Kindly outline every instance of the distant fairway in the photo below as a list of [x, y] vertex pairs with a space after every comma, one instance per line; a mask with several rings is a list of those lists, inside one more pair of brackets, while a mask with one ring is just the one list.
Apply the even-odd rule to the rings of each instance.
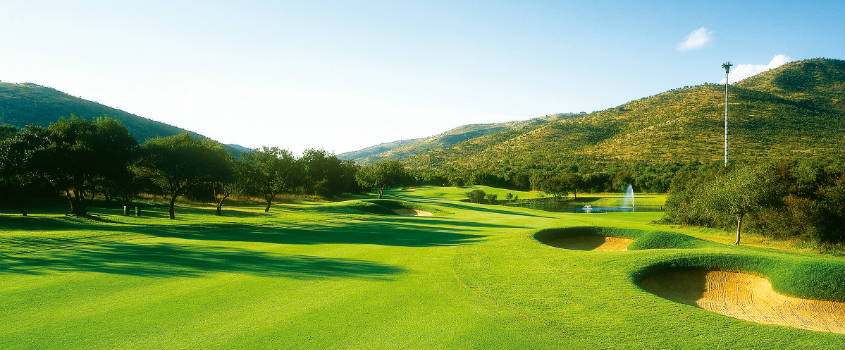
[[[573, 214], [461, 202], [468, 188], [423, 187], [387, 192], [385, 197], [405, 202], [355, 199], [341, 202], [279, 204], [265, 214], [262, 206], [224, 207], [224, 217], [215, 216], [213, 207], [178, 207], [176, 220], [167, 220], [167, 208], [148, 208], [140, 218], [120, 216], [117, 209], [93, 209], [99, 220], [80, 219], [36, 211], [28, 217], [0, 214], [0, 349], [181, 348], [323, 348], [327, 349], [464, 348], [715, 348], [842, 349], [845, 335], [749, 322], [662, 298], [639, 287], [641, 278], [683, 267], [747, 271], [768, 277], [775, 292], [801, 297], [845, 301], [845, 257], [722, 244], [729, 235], [653, 224], [662, 213]], [[590, 251], [555, 248], [534, 239], [539, 230], [578, 226], [601, 234], [633, 239], [626, 251]], [[433, 216], [394, 215], [397, 204], [412, 213], [425, 212]], [[530, 193], [484, 188], [503, 198], [508, 191], [527, 199]]]

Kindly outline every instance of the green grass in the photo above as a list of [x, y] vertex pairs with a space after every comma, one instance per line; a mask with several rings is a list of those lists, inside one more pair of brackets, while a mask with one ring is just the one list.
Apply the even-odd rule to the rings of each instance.
[[[642, 290], [636, 282], [647, 274], [671, 268], [705, 267], [752, 271], [769, 277], [778, 291], [798, 296], [845, 300], [841, 276], [845, 273], [845, 258], [813, 253], [730, 245], [711, 241], [700, 231], [655, 224], [661, 213], [574, 214], [459, 202], [467, 188], [424, 188], [388, 192], [388, 200], [355, 199], [341, 202], [279, 204], [266, 215], [261, 206], [224, 207], [225, 217], [214, 216], [214, 207], [180, 206], [175, 221], [167, 220], [167, 208], [148, 208], [143, 217], [121, 217], [118, 209], [93, 209], [94, 219], [68, 218], [56, 211], [36, 212], [28, 217], [0, 214], [0, 349], [87, 348], [654, 348], [747, 348], [842, 349], [843, 335], [751, 323], [663, 299]], [[569, 227], [591, 228], [597, 233], [635, 238], [628, 252], [569, 251], [544, 245], [533, 237], [544, 230]], [[422, 208], [436, 213], [434, 217], [401, 217], [384, 211], [393, 207]]]

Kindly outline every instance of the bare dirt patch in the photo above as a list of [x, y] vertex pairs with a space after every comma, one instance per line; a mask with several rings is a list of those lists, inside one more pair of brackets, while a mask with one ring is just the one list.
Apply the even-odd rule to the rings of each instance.
[[416, 209], [392, 209], [394, 213], [404, 216], [432, 216], [434, 215], [430, 212]]
[[576, 235], [559, 237], [543, 242], [546, 244], [559, 248], [575, 250], [598, 251], [626, 251], [628, 246], [635, 240], [624, 238], [589, 234], [587, 235]]
[[768, 279], [749, 273], [693, 269], [654, 274], [645, 278], [641, 283], [642, 287], [648, 291], [664, 298], [698, 307], [727, 316], [759, 323], [783, 325], [811, 330], [832, 332], [845, 334], [845, 302], [840, 302], [805, 299], [784, 295], [774, 291]]

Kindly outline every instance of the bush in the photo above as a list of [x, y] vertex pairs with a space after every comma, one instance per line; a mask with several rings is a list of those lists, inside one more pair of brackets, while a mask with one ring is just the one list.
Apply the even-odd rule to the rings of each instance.
[[492, 194], [487, 194], [485, 197], [488, 203], [491, 204], [496, 204], [497, 202], [497, 194], [494, 194], [490, 193]]
[[680, 173], [674, 180], [665, 205], [667, 221], [682, 224], [704, 226], [732, 230], [736, 227], [736, 213], [732, 213], [724, 203], [714, 203], [713, 196], [728, 196], [726, 182], [740, 178], [736, 174], [751, 172], [761, 186], [736, 186], [731, 192], [736, 197], [747, 197], [761, 191], [774, 197], [754, 204], [754, 210], [749, 211], [743, 221], [744, 230], [778, 238], [794, 238], [823, 245], [845, 243], [845, 169], [840, 161], [827, 162], [815, 159], [776, 163], [757, 167], [753, 171], [750, 166], [712, 168]]
[[481, 203], [483, 202], [486, 195], [484, 191], [482, 190], [477, 189], [466, 193], [466, 195], [472, 203]]

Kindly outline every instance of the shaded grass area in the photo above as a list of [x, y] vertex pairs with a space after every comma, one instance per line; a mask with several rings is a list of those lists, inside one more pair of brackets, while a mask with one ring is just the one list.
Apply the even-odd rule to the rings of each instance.
[[196, 277], [206, 273], [217, 272], [243, 273], [274, 277], [302, 278], [331, 277], [383, 277], [402, 272], [402, 268], [353, 259], [332, 259], [304, 255], [282, 256], [234, 248], [204, 247], [166, 243], [143, 244], [123, 242], [110, 242], [105, 244], [26, 255], [10, 255], [0, 254], [0, 275], [5, 273], [46, 274], [52, 272], [68, 272], [77, 271], [153, 277]]

